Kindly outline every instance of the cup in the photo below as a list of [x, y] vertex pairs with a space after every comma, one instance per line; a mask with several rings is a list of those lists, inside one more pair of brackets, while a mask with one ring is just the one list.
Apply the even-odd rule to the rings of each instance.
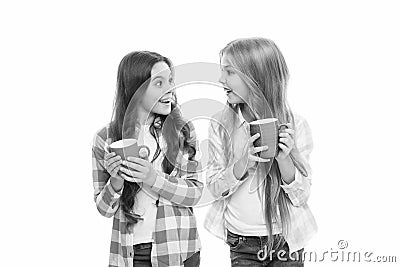
[[109, 145], [109, 148], [110, 152], [114, 152], [118, 155], [124, 160], [125, 160], [129, 157], [139, 157], [139, 151], [143, 148], [147, 149], [148, 154], [146, 155], [150, 155], [150, 150], [147, 146], [143, 145], [138, 145], [136, 139], [121, 139], [123, 140], [116, 141]]
[[284, 128], [288, 128], [286, 124], [278, 124], [278, 119], [274, 118], [266, 118], [268, 119], [257, 120], [250, 123], [250, 132], [253, 137], [256, 133], [260, 133], [260, 137], [254, 141], [254, 147], [264, 146], [268, 146], [268, 150], [259, 152], [259, 155], [261, 158], [268, 159], [274, 158], [278, 154], [279, 150], [278, 146], [279, 142], [279, 131]]

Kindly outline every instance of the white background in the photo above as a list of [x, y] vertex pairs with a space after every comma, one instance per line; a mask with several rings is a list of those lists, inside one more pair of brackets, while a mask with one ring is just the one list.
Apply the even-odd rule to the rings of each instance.
[[[285, 56], [291, 75], [289, 98], [292, 108], [307, 119], [313, 131], [315, 147], [312, 155], [313, 177], [312, 195], [309, 202], [319, 226], [319, 232], [306, 249], [320, 252], [337, 250], [337, 242], [342, 239], [349, 242], [349, 251], [370, 251], [377, 255], [396, 256], [399, 263], [400, 255], [396, 249], [399, 237], [398, 197], [399, 193], [399, 126], [397, 116], [399, 112], [399, 15], [394, 1], [278, 1], [274, 2], [260, 1], [198, 1], [190, 4], [186, 1], [155, 1], [136, 3], [129, 1], [15, 1], [0, 4], [1, 47], [0, 51], [1, 81], [1, 138], [2, 142], [1, 165], [1, 266], [107, 266], [112, 220], [104, 218], [97, 211], [94, 203], [91, 173], [91, 144], [94, 133], [110, 120], [115, 87], [117, 66], [123, 56], [132, 50], [153, 50], [171, 58], [176, 65], [199, 61], [218, 63], [218, 53], [228, 42], [236, 38], [258, 36], [270, 38], [276, 42]], [[203, 266], [229, 266], [228, 246], [205, 231], [203, 225], [206, 207], [196, 210], [203, 247], [201, 254]], [[338, 266], [328, 261], [309, 266]], [[187, 96], [198, 97], [193, 89]], [[213, 97], [223, 97], [223, 92], [219, 91]], [[359, 263], [353, 265], [374, 266], [374, 264]], [[206, 128], [197, 129], [200, 135]], [[383, 266], [396, 266], [388, 263]]]

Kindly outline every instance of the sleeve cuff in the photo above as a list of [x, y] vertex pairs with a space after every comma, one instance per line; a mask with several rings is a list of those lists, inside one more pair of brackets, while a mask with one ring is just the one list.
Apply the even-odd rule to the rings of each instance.
[[155, 180], [153, 185], [151, 185], [151, 188], [156, 191], [157, 191], [163, 188], [165, 178], [164, 177], [161, 173], [157, 172], [157, 176]]
[[282, 179], [283, 184], [281, 186], [286, 192], [295, 190], [301, 186], [301, 180], [302, 176], [298, 169], [296, 167], [295, 170], [295, 180], [288, 184]]
[[225, 176], [226, 182], [228, 186], [228, 189], [223, 192], [222, 192], [221, 196], [224, 197], [228, 196], [231, 192], [235, 191], [235, 190], [240, 183], [241, 185], [241, 181], [248, 177], [249, 174], [247, 170], [246, 172], [242, 177], [238, 178], [234, 175], [234, 170], [233, 172], [234, 166], [235, 165], [233, 165], [226, 169]]

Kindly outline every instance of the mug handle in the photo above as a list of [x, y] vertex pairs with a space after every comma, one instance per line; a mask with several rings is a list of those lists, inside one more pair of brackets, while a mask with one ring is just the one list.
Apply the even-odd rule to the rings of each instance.
[[278, 140], [276, 144], [276, 152], [274, 157], [276, 157], [278, 155], [279, 151], [279, 145], [278, 147], [279, 141], [279, 131], [284, 128], [285, 129], [290, 128], [286, 125], [289, 123], [281, 123], [283, 124], [279, 124], [278, 129]]
[[[142, 145], [138, 146], [139, 150], [138, 148], [139, 153], [141, 149], [144, 148], [147, 150], [147, 156], [148, 158], [150, 154], [150, 150], [149, 147], [148, 147], [145, 145]], [[139, 156], [140, 158], [140, 155]]]
[[278, 126], [278, 131], [282, 130], [280, 129], [282, 128], [286, 128], [284, 129], [290, 128], [286, 125], [289, 123], [283, 123]]

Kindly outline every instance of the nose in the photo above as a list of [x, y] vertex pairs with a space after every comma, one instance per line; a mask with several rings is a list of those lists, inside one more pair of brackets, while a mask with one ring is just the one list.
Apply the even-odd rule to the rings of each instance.
[[168, 86], [167, 84], [163, 89], [163, 93], [164, 95], [174, 91], [175, 89], [175, 84], [169, 84], [168, 82]]
[[174, 86], [175, 85], [170, 85], [165, 87], [163, 92], [163, 96], [167, 96], [167, 95], [171, 97], [172, 97], [172, 94], [175, 93], [176, 89]]

